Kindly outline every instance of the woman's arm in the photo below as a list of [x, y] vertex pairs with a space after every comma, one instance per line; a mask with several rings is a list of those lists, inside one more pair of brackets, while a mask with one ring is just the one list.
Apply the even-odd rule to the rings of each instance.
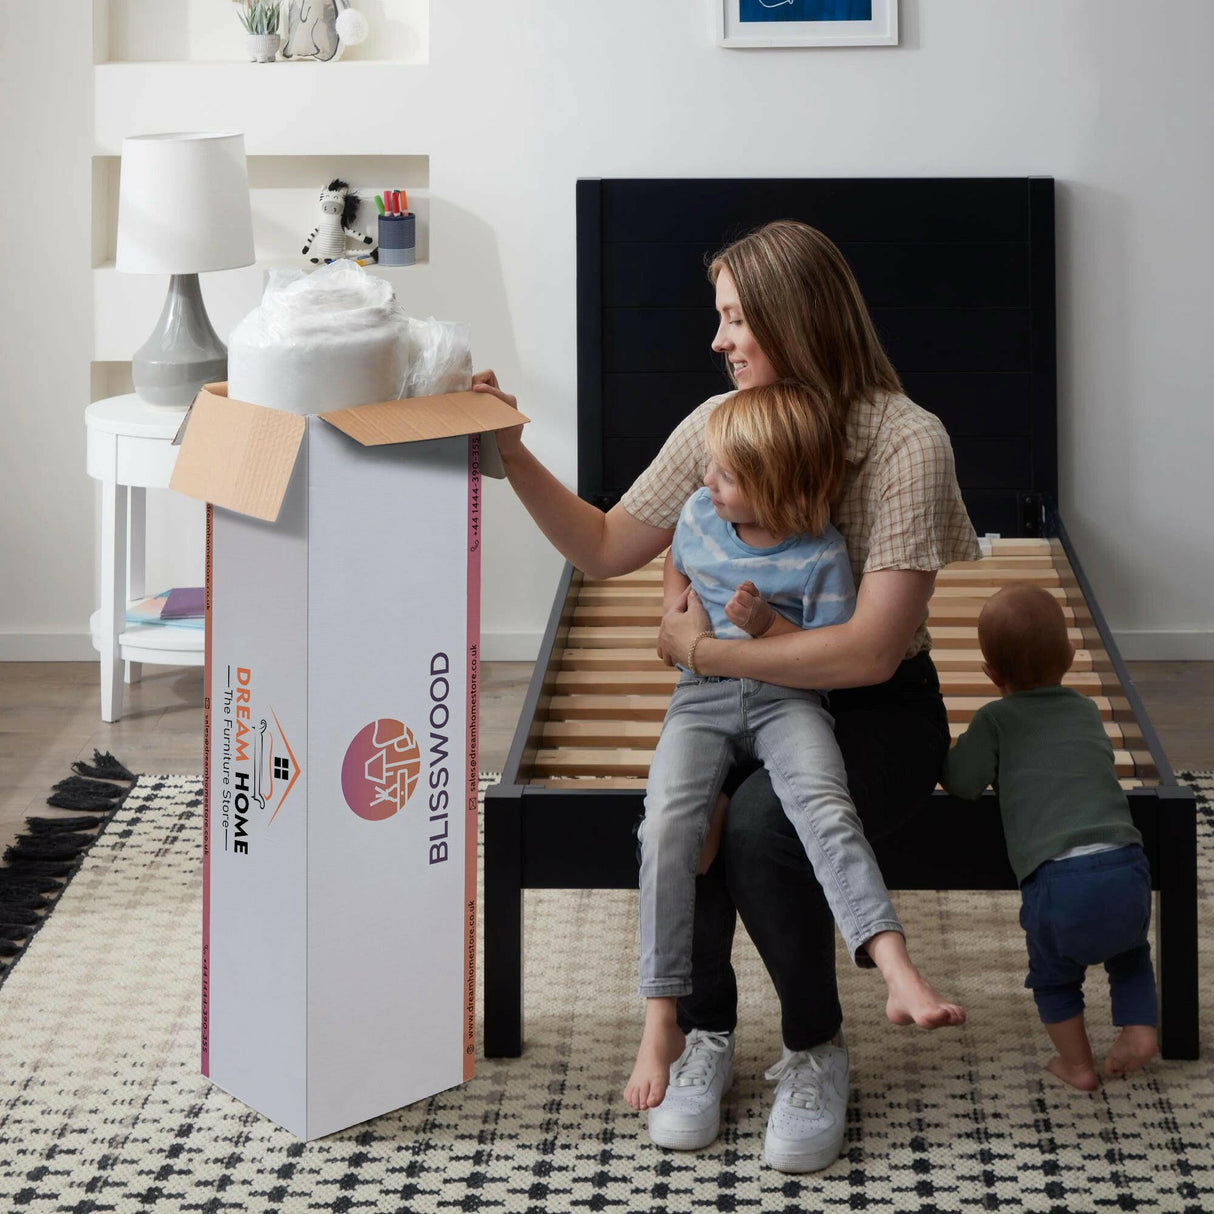
[[[550, 542], [575, 566], [593, 578], [606, 578], [637, 569], [655, 557], [669, 542], [674, 530], [652, 527], [634, 518], [618, 504], [605, 513], [570, 491], [522, 444], [522, 426], [497, 432], [497, 441], [508, 480], [525, 508]], [[484, 371], [473, 377], [473, 390], [491, 393], [512, 407], [518, 407], [515, 397], [500, 391], [493, 371]]]
[[[751, 678], [778, 685], [808, 688], [825, 687], [834, 689], [874, 685], [890, 679], [901, 661], [927, 608], [935, 583], [935, 571], [883, 570], [866, 574], [861, 580], [854, 614], [846, 623], [747, 640], [702, 639], [696, 648], [696, 667], [702, 674]], [[693, 591], [684, 610], [668, 611], [662, 621], [658, 649], [663, 656], [684, 654], [691, 639], [708, 625], [706, 614]]]

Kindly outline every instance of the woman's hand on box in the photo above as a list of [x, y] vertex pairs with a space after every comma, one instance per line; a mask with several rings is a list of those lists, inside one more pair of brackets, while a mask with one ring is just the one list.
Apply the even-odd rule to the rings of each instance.
[[[472, 390], [493, 395], [512, 408], [517, 409], [517, 398], [501, 390], [495, 372], [489, 368], [475, 373], [472, 378]], [[523, 425], [496, 431], [496, 437], [499, 451], [503, 459], [508, 459], [521, 449]]]

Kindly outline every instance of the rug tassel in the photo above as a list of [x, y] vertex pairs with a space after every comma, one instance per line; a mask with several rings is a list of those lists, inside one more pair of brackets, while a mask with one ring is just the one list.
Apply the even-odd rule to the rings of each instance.
[[91, 831], [99, 827], [103, 819], [96, 816], [76, 816], [64, 818], [40, 818], [30, 817], [25, 820], [31, 833], [37, 836], [45, 836], [82, 831]]
[[92, 765], [79, 760], [71, 765], [76, 774], [55, 784], [47, 803], [55, 807], [86, 812], [69, 817], [27, 817], [25, 831], [3, 852], [0, 883], [0, 982], [6, 977], [72, 877], [108, 820], [129, 793], [136, 777], [110, 753], [94, 750]]
[[20, 864], [27, 860], [38, 861], [56, 861], [76, 859], [91, 845], [95, 836], [90, 834], [55, 836], [22, 836], [4, 851], [3, 858], [8, 864]]
[[76, 866], [74, 862], [56, 862], [44, 860], [22, 860], [18, 871], [22, 879], [37, 878], [65, 878], [73, 872]]
[[53, 807], [94, 813], [109, 812], [116, 808], [120, 800], [113, 800], [107, 797], [101, 797], [79, 792], [75, 793], [53, 793], [46, 798], [46, 803]]
[[0, 868], [0, 900], [20, 899], [28, 895], [35, 895], [59, 891], [60, 885], [55, 877], [31, 873], [26, 865], [19, 871]]
[[[33, 883], [14, 884], [0, 885], [0, 907], [6, 904], [28, 909], [37, 910], [44, 909], [54, 904], [53, 900], [42, 896], [42, 892]], [[52, 888], [57, 888], [57, 883], [52, 883]]]
[[82, 776], [103, 779], [114, 779], [126, 781], [132, 781], [136, 778], [128, 769], [109, 752], [101, 752], [95, 749], [92, 766], [79, 760], [72, 764], [73, 771]]

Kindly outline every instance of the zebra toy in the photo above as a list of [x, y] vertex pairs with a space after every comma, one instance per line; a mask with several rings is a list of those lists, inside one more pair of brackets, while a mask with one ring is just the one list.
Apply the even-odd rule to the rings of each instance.
[[373, 242], [371, 236], [363, 234], [352, 226], [360, 200], [345, 181], [335, 179], [320, 193], [321, 221], [306, 239], [301, 252], [315, 265], [347, 257], [346, 243], [347, 237], [369, 247]]

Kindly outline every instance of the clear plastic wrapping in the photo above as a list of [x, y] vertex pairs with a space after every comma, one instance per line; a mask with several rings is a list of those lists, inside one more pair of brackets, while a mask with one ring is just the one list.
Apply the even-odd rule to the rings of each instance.
[[471, 382], [470, 327], [465, 324], [409, 317], [397, 301], [389, 282], [344, 259], [307, 273], [291, 269], [272, 269], [261, 303], [240, 321], [229, 338], [229, 392], [234, 398], [299, 413], [467, 389]]

